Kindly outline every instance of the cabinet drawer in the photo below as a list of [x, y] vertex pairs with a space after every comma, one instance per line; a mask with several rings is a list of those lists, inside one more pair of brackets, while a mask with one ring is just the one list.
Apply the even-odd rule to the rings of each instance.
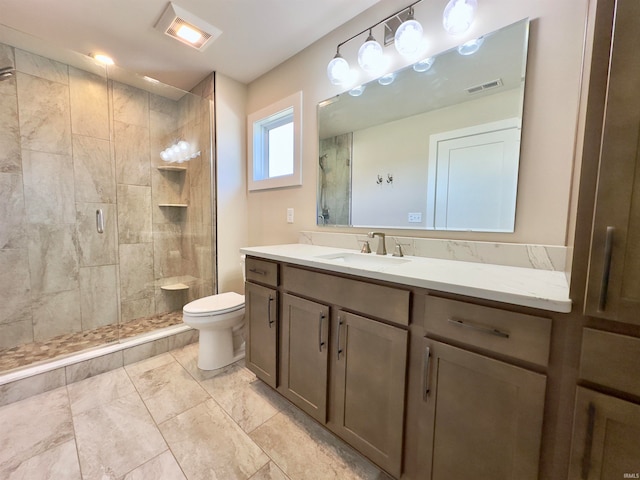
[[258, 259], [251, 257], [247, 257], [245, 262], [246, 274], [246, 280], [271, 286], [278, 286], [278, 264], [273, 262]]
[[428, 296], [425, 303], [424, 324], [427, 334], [431, 334], [543, 366], [548, 366], [551, 328], [551, 319], [539, 317], [435, 297]]
[[640, 396], [640, 379], [638, 375], [631, 375], [630, 372], [636, 372], [640, 361], [640, 338], [585, 328], [582, 343], [582, 350], [579, 375], [581, 379], [635, 395]]
[[356, 312], [402, 325], [409, 325], [409, 291], [326, 274], [319, 273], [284, 265], [282, 273], [282, 284], [287, 291], [308, 297], [318, 299], [327, 304], [337, 305]]

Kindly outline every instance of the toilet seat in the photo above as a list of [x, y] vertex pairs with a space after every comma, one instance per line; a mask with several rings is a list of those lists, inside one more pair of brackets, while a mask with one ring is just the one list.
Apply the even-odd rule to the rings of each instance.
[[193, 301], [183, 307], [183, 313], [191, 317], [198, 317], [205, 316], [220, 315], [233, 312], [244, 308], [245, 296], [233, 292], [227, 292], [201, 298]]

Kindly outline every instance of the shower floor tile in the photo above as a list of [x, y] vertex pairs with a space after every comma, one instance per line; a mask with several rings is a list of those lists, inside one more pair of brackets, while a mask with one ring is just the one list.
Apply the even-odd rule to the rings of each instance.
[[104, 326], [90, 331], [67, 334], [55, 337], [46, 341], [29, 343], [8, 349], [0, 350], [0, 372], [6, 373], [11, 370], [62, 357], [90, 348], [96, 347], [115, 342], [119, 339], [125, 339], [182, 323], [182, 311], [161, 314], [150, 317], [138, 319], [122, 324]]

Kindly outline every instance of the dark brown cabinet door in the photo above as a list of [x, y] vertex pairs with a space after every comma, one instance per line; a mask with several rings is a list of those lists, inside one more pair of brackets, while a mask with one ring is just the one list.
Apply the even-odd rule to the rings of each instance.
[[254, 372], [256, 376], [275, 389], [277, 385], [277, 333], [278, 329], [277, 312], [277, 291], [273, 289], [247, 282], [245, 286], [245, 321], [247, 325], [246, 352], [246, 367]]
[[578, 386], [575, 415], [569, 480], [602, 480], [632, 478], [640, 478], [640, 405], [629, 402], [580, 387]]
[[422, 460], [421, 470], [425, 479], [438, 480], [467, 479], [482, 480], [537, 480], [546, 382], [546, 377], [537, 373], [442, 343], [425, 338], [423, 342], [424, 361], [423, 368], [420, 451]]
[[[585, 309], [587, 315], [640, 325], [640, 159], [638, 147], [640, 136], [640, 96], [637, 89], [640, 84], [640, 50], [638, 46], [638, 32], [640, 28], [640, 3], [636, 0], [617, 0], [616, 5], [607, 83], [606, 98], [601, 94], [598, 98], [589, 98], [589, 107], [594, 111], [603, 111], [595, 104], [604, 102], [604, 118], [588, 117], [588, 121], [601, 122], [602, 138], [599, 159], [599, 169], [591, 244], [589, 271]], [[595, 148], [585, 150], [585, 159], [592, 162]]]
[[281, 316], [282, 339], [281, 354], [281, 378], [279, 391], [301, 409], [322, 423], [326, 423], [327, 413], [327, 391], [329, 332], [329, 308], [324, 305], [287, 294], [283, 294]]
[[400, 477], [403, 435], [404, 405], [408, 331], [350, 313], [338, 310], [334, 317], [331, 350], [333, 372], [331, 380], [331, 415], [328, 426], [357, 449], [394, 476]]

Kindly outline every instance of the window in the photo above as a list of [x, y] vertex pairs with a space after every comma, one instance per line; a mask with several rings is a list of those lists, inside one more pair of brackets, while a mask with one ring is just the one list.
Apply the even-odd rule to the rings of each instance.
[[301, 91], [248, 116], [249, 147], [248, 159], [249, 167], [248, 190], [257, 190], [302, 185], [301, 164], [301, 126], [302, 93]]

